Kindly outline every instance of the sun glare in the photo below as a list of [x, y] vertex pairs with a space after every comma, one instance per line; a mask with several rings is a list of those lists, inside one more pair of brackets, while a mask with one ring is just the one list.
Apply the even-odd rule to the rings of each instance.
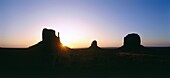
[[69, 43], [65, 41], [63, 42], [62, 43], [63, 46], [68, 46], [69, 44]]

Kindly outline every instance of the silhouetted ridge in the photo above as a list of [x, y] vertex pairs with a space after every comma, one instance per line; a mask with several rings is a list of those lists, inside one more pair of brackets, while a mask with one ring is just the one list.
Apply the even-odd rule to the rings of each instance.
[[124, 38], [124, 45], [120, 48], [119, 49], [126, 51], [139, 51], [147, 49], [142, 45], [141, 44], [141, 40], [139, 35], [135, 33], [131, 33], [133, 34], [129, 34], [125, 37]]
[[99, 48], [97, 44], [97, 41], [95, 40], [90, 44], [92, 45], [88, 48], [97, 49]]

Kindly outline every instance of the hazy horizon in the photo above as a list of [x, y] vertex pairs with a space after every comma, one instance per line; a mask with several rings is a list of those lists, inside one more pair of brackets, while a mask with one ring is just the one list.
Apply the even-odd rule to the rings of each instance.
[[170, 46], [170, 5], [170, 0], [0, 0], [0, 47], [7, 47], [26, 48], [35, 44], [42, 40], [42, 29], [47, 28], [52, 29], [60, 33], [61, 42], [65, 45], [71, 48], [81, 48], [90, 47], [92, 40], [97, 40], [98, 46], [103, 47], [120, 47], [123, 43], [123, 39], [127, 34], [132, 33], [136, 33], [140, 35], [142, 41], [142, 45], [147, 46]]

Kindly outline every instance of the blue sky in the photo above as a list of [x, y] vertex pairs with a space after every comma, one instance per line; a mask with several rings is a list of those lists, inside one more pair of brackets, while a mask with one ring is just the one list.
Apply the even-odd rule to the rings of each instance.
[[141, 37], [143, 45], [148, 46], [170, 46], [170, 0], [0, 0], [0, 47], [27, 47], [37, 43], [37, 42], [41, 41], [41, 33], [43, 28], [51, 28], [61, 33], [61, 41], [66, 45], [72, 48], [81, 47], [88, 47], [93, 40], [97, 40], [99, 46], [104, 47], [120, 47], [123, 43], [123, 37], [130, 33], [138, 33]]

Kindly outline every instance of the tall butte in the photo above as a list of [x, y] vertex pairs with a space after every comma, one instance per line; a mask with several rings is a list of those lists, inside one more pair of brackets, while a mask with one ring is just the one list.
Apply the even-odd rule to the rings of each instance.
[[[42, 47], [42, 45], [44, 49], [59, 49], [60, 48], [62, 44], [60, 40], [59, 33], [58, 31], [58, 38], [55, 34], [55, 31], [51, 29], [44, 28], [42, 32], [42, 41], [41, 41], [37, 44], [30, 47], [31, 48], [36, 48], [37, 46], [37, 48], [41, 46]], [[43, 48], [41, 48], [41, 49], [42, 49]]]
[[43, 30], [42, 37], [42, 41], [45, 45], [49, 47], [54, 48], [60, 47], [61, 43], [60, 41], [59, 32], [58, 33], [58, 38], [55, 34], [55, 31], [51, 29], [48, 29], [44, 28]]
[[91, 49], [100, 49], [100, 47], [98, 47], [97, 42], [95, 39], [91, 44], [92, 45], [88, 48]]
[[61, 49], [62, 43], [60, 41], [59, 31], [58, 34], [58, 38], [55, 34], [55, 31], [51, 29], [44, 28], [42, 32], [42, 41], [41, 41], [37, 44], [30, 47], [29, 48], [31, 53], [32, 51], [35, 57], [36, 55], [36, 58], [38, 58], [40, 63], [40, 67], [45, 68], [49, 68], [54, 67], [57, 57], [58, 59], [59, 53], [60, 52], [62, 48]]
[[128, 35], [124, 37], [124, 42], [123, 46], [119, 48], [120, 50], [127, 51], [142, 51], [147, 49], [142, 45], [141, 44], [141, 39], [139, 35], [135, 33], [131, 33], [133, 34], [128, 34]]

